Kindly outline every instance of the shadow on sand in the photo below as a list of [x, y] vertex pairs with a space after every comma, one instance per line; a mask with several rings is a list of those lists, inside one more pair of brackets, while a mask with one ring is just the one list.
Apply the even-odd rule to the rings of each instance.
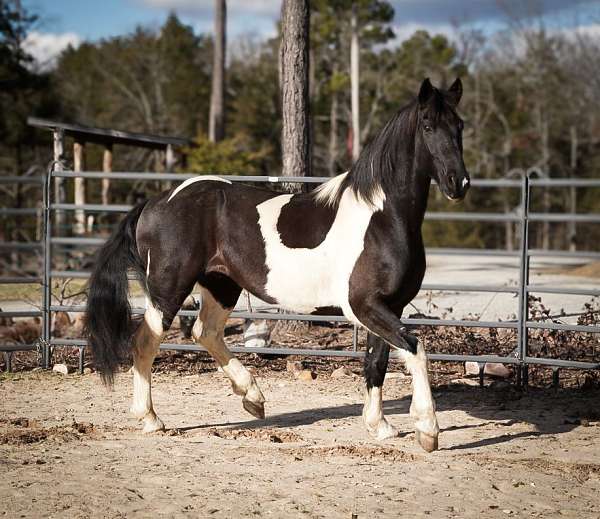
[[[557, 392], [552, 390], [531, 388], [526, 391], [520, 391], [513, 386], [509, 386], [498, 389], [487, 387], [482, 388], [464, 385], [452, 385], [433, 388], [438, 412], [457, 410], [484, 421], [474, 424], [454, 425], [441, 429], [441, 433], [462, 429], [478, 428], [487, 425], [504, 426], [508, 427], [520, 423], [532, 425], [533, 431], [509, 432], [440, 450], [464, 450], [510, 442], [516, 439], [560, 434], [568, 432], [588, 420], [600, 420], [600, 412], [597, 408], [597, 403], [600, 399], [600, 389], [587, 390], [577, 389], [562, 389]], [[363, 404], [352, 404], [332, 407], [308, 409], [268, 416], [265, 420], [256, 420], [222, 423], [212, 423], [177, 428], [181, 432], [216, 427], [226, 427], [240, 429], [255, 429], [268, 427], [285, 428], [314, 424], [323, 420], [338, 420], [361, 416]], [[384, 401], [384, 410], [393, 423], [398, 423], [397, 415], [408, 415], [412, 396], [407, 396], [400, 399]], [[400, 438], [412, 434], [412, 428], [407, 431], [401, 431]]]

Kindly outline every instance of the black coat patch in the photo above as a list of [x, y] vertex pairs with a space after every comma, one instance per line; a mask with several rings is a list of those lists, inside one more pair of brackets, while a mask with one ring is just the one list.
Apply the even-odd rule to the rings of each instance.
[[283, 206], [277, 223], [277, 228], [283, 245], [289, 248], [316, 248], [324, 241], [332, 225], [336, 215], [336, 209], [315, 201], [312, 194], [297, 194], [292, 197], [288, 203]]

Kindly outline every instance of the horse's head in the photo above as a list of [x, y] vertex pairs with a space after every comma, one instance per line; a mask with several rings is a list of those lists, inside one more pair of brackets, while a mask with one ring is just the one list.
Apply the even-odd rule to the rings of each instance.
[[418, 97], [418, 126], [417, 131], [421, 134], [425, 149], [431, 161], [430, 173], [444, 195], [451, 200], [460, 200], [464, 198], [470, 184], [469, 175], [464, 165], [463, 156], [462, 138], [463, 122], [455, 110], [462, 95], [462, 82], [457, 78], [450, 88], [445, 91], [436, 89], [427, 78], [422, 83]]

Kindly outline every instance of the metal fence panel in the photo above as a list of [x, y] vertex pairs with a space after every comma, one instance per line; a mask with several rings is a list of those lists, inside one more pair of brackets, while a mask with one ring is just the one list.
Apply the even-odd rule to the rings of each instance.
[[[524, 175], [520, 180], [508, 179], [472, 180], [472, 186], [484, 188], [518, 188], [521, 193], [521, 210], [517, 213], [449, 212], [428, 212], [425, 217], [430, 220], [509, 222], [519, 223], [521, 228], [521, 245], [518, 251], [455, 248], [451, 249], [432, 248], [427, 250], [428, 254], [458, 254], [513, 257], [519, 259], [519, 286], [440, 284], [424, 284], [421, 290], [440, 291], [463, 291], [517, 294], [519, 300], [517, 320], [511, 321], [484, 321], [440, 319], [403, 319], [407, 324], [417, 326], [455, 326], [477, 328], [501, 328], [517, 330], [518, 349], [515, 358], [492, 355], [451, 355], [432, 352], [428, 354], [431, 360], [460, 362], [475, 361], [480, 363], [495, 362], [515, 364], [525, 378], [527, 365], [534, 364], [563, 368], [600, 368], [600, 363], [594, 363], [533, 357], [528, 352], [528, 330], [541, 329], [599, 333], [600, 327], [531, 321], [528, 314], [528, 299], [531, 292], [586, 295], [599, 295], [599, 290], [544, 286], [529, 283], [530, 258], [536, 256], [600, 258], [600, 253], [589, 251], [548, 251], [529, 248], [529, 222], [558, 222], [599, 223], [599, 214], [566, 214], [530, 213], [529, 204], [532, 187], [600, 187], [600, 179], [534, 179]], [[28, 312], [44, 318], [41, 342], [44, 352], [44, 366], [49, 367], [51, 346], [69, 346], [80, 348], [80, 368], [86, 344], [84, 340], [53, 338], [50, 325], [52, 312], [62, 311], [81, 312], [86, 308], [82, 305], [52, 305], [50, 290], [52, 278], [89, 278], [89, 271], [53, 270], [52, 265], [52, 246], [87, 247], [100, 245], [106, 240], [95, 237], [66, 237], [52, 236], [51, 215], [54, 211], [126, 212], [132, 206], [116, 204], [111, 205], [89, 204], [52, 203], [50, 186], [53, 178], [72, 178], [161, 181], [183, 181], [197, 175], [177, 173], [99, 172], [81, 172], [65, 171], [61, 164], [64, 136], [61, 130], [54, 130], [55, 160], [43, 184], [44, 241], [30, 248], [42, 247], [44, 252], [43, 285], [43, 308], [41, 312]], [[330, 357], [362, 357], [365, 353], [355, 350], [335, 350], [303, 348], [258, 348], [232, 347], [232, 351], [279, 355], [322, 355]], [[344, 316], [321, 316], [287, 313], [234, 311], [230, 318], [348, 322]], [[327, 181], [330, 177], [287, 177], [219, 175], [233, 182], [289, 183], [319, 183]], [[184, 351], [205, 351], [196, 345], [165, 343], [160, 348]], [[179, 315], [195, 316], [197, 312], [180, 310]], [[133, 312], [140, 315], [145, 310], [137, 307]], [[7, 208], [2, 214], [18, 214]], [[0, 182], [8, 182], [11, 177], [0, 177]], [[31, 209], [29, 214], [37, 214], [39, 209]], [[5, 277], [7, 283], [16, 278]], [[393, 350], [390, 358], [398, 357]], [[3, 247], [11, 250], [10, 243]], [[29, 277], [30, 282], [40, 279]], [[23, 345], [26, 350], [32, 345]], [[24, 316], [23, 312], [12, 312]]]

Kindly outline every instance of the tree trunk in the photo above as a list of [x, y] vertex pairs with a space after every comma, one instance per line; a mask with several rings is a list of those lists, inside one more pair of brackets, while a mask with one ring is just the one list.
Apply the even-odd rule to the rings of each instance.
[[309, 115], [309, 9], [308, 0], [284, 0], [282, 10], [282, 34], [280, 55], [281, 59], [282, 123], [282, 176], [310, 176], [311, 170]]
[[[570, 174], [571, 178], [575, 178], [576, 174], [578, 150], [578, 140], [577, 129], [575, 126], [571, 126], [570, 131], [571, 141]], [[568, 224], [567, 240], [568, 238], [568, 247], [570, 251], [576, 251], [576, 222], [570, 221]], [[570, 206], [569, 210], [571, 215], [575, 215], [577, 211], [577, 194], [575, 186], [571, 186], [569, 189]]]
[[[84, 157], [85, 150], [83, 142], [76, 141], [73, 148], [74, 158], [74, 172], [80, 172], [85, 170], [85, 155]], [[77, 205], [85, 204], [85, 179], [77, 177], [74, 180], [74, 203]], [[85, 233], [85, 214], [84, 210], [79, 209], [75, 211], [75, 218], [74, 233], [77, 235], [81, 235]]]
[[[514, 248], [514, 241], [513, 222], [507, 221], [505, 224], [505, 249], [511, 252]], [[511, 211], [509, 203], [507, 198], [508, 194], [507, 190], [505, 190], [505, 196], [503, 200], [503, 204], [504, 214], [508, 216]]]
[[[546, 116], [543, 116], [542, 135], [542, 153], [543, 171], [546, 178], [550, 178], [549, 171], [549, 133], [548, 122]], [[550, 222], [545, 221], [542, 225], [542, 250], [550, 250]], [[548, 188], [544, 186], [543, 190], [542, 201], [544, 214], [550, 212], [550, 193]]]
[[[311, 176], [311, 155], [309, 93], [309, 25], [310, 17], [308, 0], [283, 0], [281, 19], [282, 33], [280, 51], [280, 82], [282, 101], [282, 176]], [[291, 333], [306, 329], [308, 324], [297, 321], [278, 321], [275, 329], [279, 333]]]
[[[167, 173], [172, 173], [175, 165], [175, 156], [174, 151], [172, 145], [167, 145], [164, 154], [164, 171]], [[163, 190], [170, 190], [172, 187], [172, 181], [167, 180], [163, 182]]]
[[224, 101], [225, 93], [225, 71], [226, 49], [226, 0], [215, 0], [215, 13], [213, 63], [212, 86], [209, 125], [209, 141], [216, 142], [223, 140], [225, 135], [225, 105]]
[[354, 3], [352, 7], [351, 24], [351, 53], [350, 57], [351, 79], [351, 101], [352, 123], [352, 156], [353, 162], [357, 160], [360, 154], [360, 114], [359, 91], [359, 43], [357, 7]]
[[337, 91], [333, 91], [331, 95], [330, 122], [328, 170], [329, 176], [335, 176], [337, 172], [336, 169], [336, 162], [338, 146], [338, 95]]

